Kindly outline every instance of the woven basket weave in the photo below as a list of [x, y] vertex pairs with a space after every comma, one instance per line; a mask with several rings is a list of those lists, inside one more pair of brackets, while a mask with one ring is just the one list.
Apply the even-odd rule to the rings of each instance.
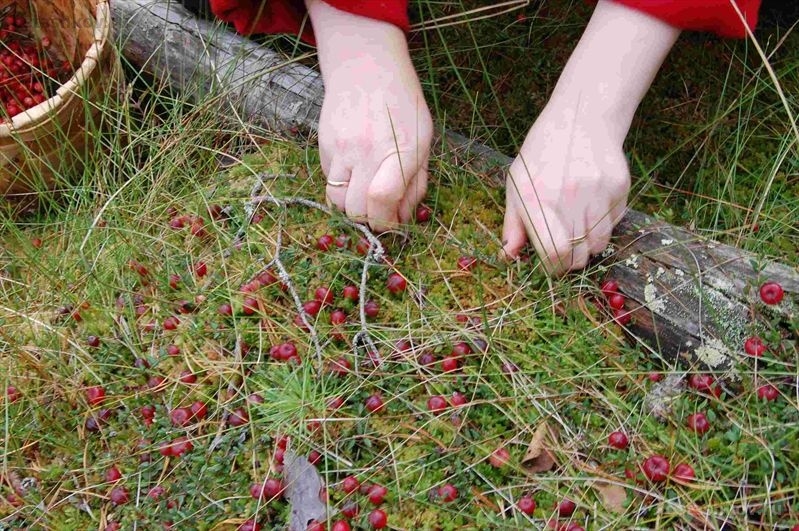
[[74, 72], [71, 78], [61, 85], [52, 97], [7, 121], [0, 122], [0, 194], [7, 197], [54, 188], [81, 170], [87, 155], [99, 139], [102, 110], [110, 98], [117, 98], [123, 78], [119, 61], [111, 39], [111, 15], [108, 0], [0, 0], [0, 10], [15, 4], [17, 12], [26, 14], [35, 35], [47, 35], [52, 42], [48, 52], [70, 63]]

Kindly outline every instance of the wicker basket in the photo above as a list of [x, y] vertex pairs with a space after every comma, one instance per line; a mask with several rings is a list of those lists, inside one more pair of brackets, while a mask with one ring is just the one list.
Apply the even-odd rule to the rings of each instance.
[[7, 197], [54, 188], [82, 169], [87, 155], [99, 139], [104, 104], [111, 98], [117, 98], [123, 78], [119, 61], [111, 39], [111, 15], [108, 0], [0, 0], [0, 10], [15, 5], [18, 12], [29, 14], [28, 19], [33, 32], [42, 32], [49, 37], [51, 44], [48, 50], [60, 59], [69, 62], [74, 73], [70, 79], [61, 85], [52, 97], [7, 121], [0, 122], [0, 194]]

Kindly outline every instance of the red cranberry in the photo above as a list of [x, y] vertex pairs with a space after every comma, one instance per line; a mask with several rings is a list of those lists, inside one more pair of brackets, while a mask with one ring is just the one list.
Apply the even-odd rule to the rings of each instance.
[[432, 216], [432, 209], [428, 206], [421, 202], [416, 208], [415, 213], [415, 218], [416, 222], [421, 223], [425, 223], [429, 222]]
[[345, 493], [349, 494], [356, 491], [360, 488], [360, 483], [358, 479], [354, 476], [348, 476], [341, 482], [341, 488]]
[[149, 490], [147, 496], [149, 498], [156, 501], [160, 499], [166, 492], [164, 488], [160, 485], [156, 485]]
[[451, 401], [452, 406], [457, 407], [465, 405], [468, 403], [467, 397], [463, 394], [459, 392], [453, 392], [452, 396]]
[[97, 336], [92, 335], [87, 337], [87, 343], [89, 347], [96, 348], [100, 347], [101, 343], [100, 338]]
[[248, 519], [237, 527], [237, 531], [261, 531], [261, 525], [254, 519]]
[[319, 302], [323, 305], [329, 305], [333, 304], [334, 300], [334, 294], [332, 290], [328, 287], [319, 287], [315, 292], [315, 300]]
[[122, 475], [116, 465], [113, 465], [105, 471], [105, 478], [106, 482], [112, 483], [117, 481], [121, 479]]
[[395, 295], [397, 295], [405, 291], [407, 287], [407, 282], [405, 278], [400, 274], [395, 272], [390, 274], [386, 283], [386, 286], [389, 292]]
[[187, 426], [190, 422], [192, 415], [191, 409], [187, 407], [180, 407], [173, 409], [170, 413], [170, 419], [173, 425], [178, 427]]
[[11, 403], [17, 402], [21, 396], [21, 394], [15, 386], [8, 385], [6, 392], [7, 399]]
[[642, 468], [645, 475], [651, 482], [657, 483], [665, 481], [669, 475], [670, 467], [668, 460], [664, 457], [660, 455], [654, 455], [647, 458], [644, 462]]
[[777, 400], [779, 393], [778, 389], [774, 385], [766, 384], [758, 387], [757, 391], [757, 395], [760, 400], [773, 401]]
[[674, 478], [679, 480], [686, 481], [691, 481], [695, 478], [695, 474], [694, 470], [690, 465], [685, 463], [681, 463], [676, 466], [673, 470], [672, 474]]
[[110, 499], [114, 505], [123, 505], [128, 503], [130, 499], [129, 493], [127, 489], [123, 486], [119, 486], [112, 489], [109, 494]]
[[365, 402], [365, 406], [368, 411], [372, 413], [378, 413], [383, 410], [384, 404], [381, 395], [376, 393], [368, 397]]
[[262, 484], [256, 483], [250, 486], [250, 493], [253, 498], [267, 501], [279, 498], [283, 495], [284, 490], [284, 486], [281, 480], [276, 478], [267, 478]]
[[462, 357], [466, 356], [472, 353], [472, 348], [468, 343], [464, 342], [459, 342], [452, 346], [451, 356]]
[[351, 531], [351, 527], [347, 521], [345, 520], [338, 520], [332, 525], [331, 530], [332, 531]]
[[449, 405], [444, 397], [440, 395], [430, 397], [427, 401], [427, 409], [432, 412], [437, 412], [447, 408]]
[[342, 407], [345, 402], [344, 398], [340, 396], [336, 396], [327, 401], [327, 409], [332, 410], [336, 410]]
[[339, 234], [335, 239], [335, 243], [336, 247], [341, 248], [349, 248], [350, 244], [350, 237], [345, 234]]
[[364, 312], [367, 318], [375, 318], [379, 315], [380, 308], [379, 304], [373, 300], [367, 300], [364, 305]]
[[502, 447], [494, 450], [489, 457], [489, 463], [496, 468], [501, 468], [507, 465], [510, 461], [510, 452], [506, 448]]
[[370, 247], [369, 241], [364, 238], [360, 238], [355, 247], [356, 252], [362, 256], [366, 256], [369, 251]]
[[180, 320], [175, 316], [169, 316], [164, 320], [163, 325], [164, 330], [176, 330], [180, 323]]
[[169, 344], [166, 349], [168, 355], [171, 356], [178, 356], [180, 353], [180, 349], [177, 345], [173, 344]]
[[532, 497], [528, 495], [525, 495], [518, 500], [516, 504], [517, 509], [521, 512], [529, 516], [532, 516], [536, 508], [536, 503]]
[[324, 234], [317, 239], [316, 244], [316, 249], [323, 251], [329, 251], [334, 244], [334, 240], [333, 236], [328, 234]]
[[336, 326], [340, 326], [346, 323], [347, 317], [346, 313], [339, 309], [332, 311], [330, 317], [330, 321], [331, 325]]
[[613, 448], [621, 450], [628, 448], [629, 441], [626, 434], [620, 431], [614, 431], [609, 435], [608, 440], [608, 444]]
[[358, 287], [354, 285], [348, 285], [343, 288], [342, 297], [346, 300], [348, 300], [354, 303], [358, 303], [359, 299], [360, 292]]
[[459, 270], [464, 271], [471, 271], [475, 266], [477, 261], [476, 258], [469, 256], [460, 256], [457, 261], [457, 266]]
[[155, 413], [155, 407], [151, 405], [146, 405], [141, 407], [140, 411], [142, 416], [146, 420], [150, 420], [154, 419]]
[[104, 388], [101, 386], [94, 386], [87, 388], [85, 392], [89, 405], [94, 406], [100, 404], [105, 400], [106, 396]]
[[459, 358], [455, 356], [450, 355], [446, 357], [441, 361], [441, 368], [443, 372], [453, 372], [458, 370], [460, 366]]
[[316, 450], [311, 450], [309, 453], [307, 458], [310, 464], [314, 465], [318, 464], [321, 460], [322, 456], [321, 453]]
[[619, 288], [618, 283], [614, 280], [607, 280], [601, 285], [600, 289], [604, 296], [608, 298], [612, 295], [618, 292]]
[[149, 272], [147, 268], [142, 264], [136, 260], [131, 259], [128, 264], [130, 269], [136, 272], [140, 277], [144, 278], [148, 276]]
[[716, 380], [710, 374], [693, 374], [688, 377], [688, 387], [692, 388], [701, 393], [712, 395], [718, 398], [721, 394], [721, 389], [716, 382]]
[[426, 366], [433, 365], [436, 361], [436, 357], [432, 352], [428, 351], [423, 351], [419, 356], [418, 360], [421, 365]]
[[710, 428], [710, 424], [705, 414], [700, 412], [692, 414], [687, 417], [686, 422], [687, 427], [696, 433], [702, 435], [706, 433]]
[[252, 315], [259, 311], [260, 307], [259, 300], [255, 297], [249, 296], [243, 297], [242, 306], [242, 313], [245, 315]]
[[219, 306], [217, 311], [220, 315], [227, 316], [232, 316], [233, 314], [233, 309], [230, 303], [224, 303]]
[[565, 498], [559, 502], [557, 506], [557, 512], [560, 517], [570, 517], [575, 512], [576, 508], [576, 503], [569, 498]]
[[754, 357], [760, 357], [767, 351], [767, 346], [763, 342], [761, 338], [757, 336], [754, 336], [747, 338], [744, 344], [744, 349], [747, 354]]
[[343, 376], [349, 373], [351, 369], [351, 365], [348, 359], [344, 357], [339, 357], [339, 358], [328, 363], [327, 367], [329, 372], [337, 376]]
[[200, 401], [194, 401], [190, 407], [192, 415], [192, 419], [197, 421], [205, 419], [207, 415], [207, 408], [206, 404]]
[[623, 310], [626, 300], [623, 294], [617, 293], [612, 293], [608, 298], [608, 306], [615, 310]]
[[388, 489], [382, 485], [376, 484], [369, 486], [367, 495], [369, 500], [371, 504], [376, 505], [380, 505], [384, 502], [385, 498], [388, 493]]
[[721, 388], [715, 381], [712, 375], [706, 374], [693, 374], [689, 376], [688, 383], [689, 387], [690, 387], [701, 393], [712, 395], [718, 398], [721, 394]]
[[166, 383], [166, 379], [162, 376], [158, 375], [154, 375], [149, 378], [147, 382], [147, 387], [152, 390], [156, 391], [160, 391], [165, 387]]
[[197, 277], [201, 278], [207, 275], [208, 270], [207, 265], [205, 262], [201, 261], [197, 263], [196, 263], [194, 267], [194, 272]]
[[234, 427], [239, 427], [245, 425], [249, 422], [249, 417], [248, 413], [245, 409], [240, 407], [233, 410], [230, 414], [228, 418], [228, 424]]
[[197, 380], [197, 376], [189, 370], [185, 370], [180, 373], [180, 382], [188, 384], [194, 384]]
[[760, 297], [763, 302], [768, 305], [775, 305], [780, 303], [785, 295], [782, 287], [779, 283], [771, 281], [763, 284], [760, 289]]
[[368, 521], [372, 528], [373, 529], [383, 529], [388, 525], [387, 516], [386, 512], [380, 509], [374, 509], [369, 513], [368, 517]]
[[310, 300], [303, 303], [303, 309], [309, 316], [316, 317], [321, 310], [322, 304], [319, 300]]
[[446, 484], [438, 488], [438, 496], [441, 501], [445, 503], [449, 503], [455, 501], [458, 497], [458, 490], [455, 486], [450, 483], [446, 483]]
[[167, 457], [171, 456], [178, 457], [185, 453], [190, 452], [193, 448], [193, 444], [184, 435], [169, 442], [163, 443], [159, 449], [160, 454]]
[[356, 502], [352, 501], [348, 501], [342, 506], [341, 511], [342, 515], [347, 518], [352, 519], [357, 517], [359, 513], [359, 506]]
[[631, 322], [631, 312], [621, 309], [623, 310], [613, 310], [613, 317], [617, 324], [621, 326], [625, 326]]

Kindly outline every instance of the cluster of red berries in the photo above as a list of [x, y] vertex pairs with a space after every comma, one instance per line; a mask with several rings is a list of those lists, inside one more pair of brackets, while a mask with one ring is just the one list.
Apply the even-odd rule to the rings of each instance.
[[600, 289], [605, 298], [607, 305], [611, 309], [614, 320], [621, 326], [627, 325], [631, 320], [631, 313], [625, 310], [626, 297], [620, 292], [618, 283], [614, 280], [608, 279], [601, 285]]
[[30, 36], [26, 17], [8, 11], [0, 20], [0, 74], [0, 120], [9, 119], [30, 108], [43, 102], [48, 98], [47, 93], [52, 85], [66, 78], [72, 72], [69, 64], [65, 62], [58, 67], [43, 51], [50, 47], [49, 38], [44, 37], [37, 42]]

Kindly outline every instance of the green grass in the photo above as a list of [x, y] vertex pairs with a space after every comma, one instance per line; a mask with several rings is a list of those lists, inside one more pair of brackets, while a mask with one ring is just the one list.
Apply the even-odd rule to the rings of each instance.
[[[360, 329], [356, 306], [349, 304], [343, 342], [332, 340], [327, 308], [312, 323], [320, 347], [294, 324], [295, 300], [276, 284], [259, 289], [260, 313], [243, 316], [241, 285], [279, 257], [300, 300], [309, 300], [318, 286], [360, 285], [366, 259], [353, 249], [322, 252], [313, 245], [320, 234], [348, 234], [354, 242], [361, 234], [341, 217], [300, 205], [259, 207], [260, 221], [249, 223], [247, 208], [256, 173], [264, 176], [264, 193], [322, 201], [323, 181], [313, 143], [217, 121], [209, 103], [190, 104], [148, 88], [132, 102], [108, 106], [108, 118], [118, 125], [95, 152], [85, 173], [55, 196], [40, 192], [41, 209], [25, 216], [4, 214], [0, 258], [0, 388], [15, 387], [21, 395], [14, 403], [3, 393], [0, 527], [40, 529], [100, 529], [113, 520], [127, 529], [159, 529], [168, 520], [177, 529], [233, 529], [247, 518], [257, 518], [265, 530], [284, 526], [290, 509], [286, 501], [258, 502], [249, 495], [250, 484], [279, 475], [273, 461], [277, 436], [289, 435], [293, 451], [322, 454], [317, 467], [329, 489], [330, 505], [339, 510], [348, 499], [336, 486], [348, 475], [389, 487], [385, 508], [392, 529], [541, 529], [565, 496], [578, 504], [572, 520], [587, 529], [788, 528], [798, 522], [799, 429], [796, 337], [784, 336], [758, 367], [740, 363], [741, 381], [718, 398], [683, 389], [669, 402], [670, 412], [661, 420], [650, 412], [651, 377], [682, 376], [693, 368], [672, 365], [633, 342], [595, 305], [601, 271], [590, 270], [557, 280], [548, 280], [535, 260], [506, 265], [496, 260], [504, 194], [444, 156], [434, 158], [429, 202], [436, 220], [380, 239], [392, 261], [368, 266], [367, 298], [378, 301], [382, 311], [366, 327], [383, 360], [377, 368], [352, 340]], [[795, 139], [771, 80], [745, 43], [723, 43], [696, 37], [678, 49], [645, 103], [628, 143], [634, 168], [640, 168], [634, 206], [770, 257], [796, 264], [798, 209]], [[535, 105], [542, 104], [586, 10], [559, 19], [565, 1], [535, 25], [518, 24], [514, 13], [421, 34], [431, 47], [416, 55], [441, 120], [512, 153], [536, 113], [525, 101], [523, 51], [533, 46], [529, 67], [541, 72]], [[694, 466], [697, 481], [653, 484], [640, 477], [640, 463], [654, 453]], [[799, 57], [792, 34], [771, 62], [794, 114]], [[534, 472], [524, 458], [535, 433], [545, 422], [553, 434], [544, 442], [555, 462], [546, 470]], [[508, 55], [520, 80], [506, 96], [479, 83], [499, 79], [496, 55]], [[171, 426], [168, 411], [197, 401], [208, 404], [208, 418], [184, 428]], [[121, 470], [131, 502], [114, 507], [103, 472], [113, 464]], [[439, 362], [460, 341], [489, 347], [465, 356], [458, 371], [445, 374]], [[303, 361], [297, 366], [269, 359], [269, 346], [294, 341]], [[464, 392], [468, 404], [434, 413], [426, 410], [428, 397]], [[160, 456], [159, 446], [183, 434], [193, 442], [194, 449], [179, 459]], [[182, 214], [203, 218], [206, 238], [170, 228], [170, 220]], [[707, 413], [712, 429], [701, 437], [685, 428], [685, 418], [698, 410]], [[384, 284], [391, 271], [400, 271], [410, 286], [402, 296], [388, 296]], [[539, 505], [531, 520], [513, 509], [516, 499], [531, 494]], [[611, 450], [606, 437], [616, 429], [631, 436], [628, 451]], [[757, 400], [755, 389], [767, 382], [778, 386], [781, 396], [772, 403]], [[455, 503], [437, 501], [436, 489], [449, 481], [461, 492]], [[357, 369], [343, 376], [330, 375], [325, 368], [343, 356]], [[85, 389], [103, 384], [108, 398], [102, 405], [88, 405]], [[510, 450], [510, 464], [496, 469], [487, 459], [498, 446]], [[367, 413], [363, 402], [372, 393], [382, 394], [385, 410]], [[235, 428], [226, 421], [237, 407], [247, 410], [250, 423]], [[459, 271], [456, 264], [462, 254], [480, 258], [473, 272]], [[217, 166], [220, 153], [231, 154], [239, 163], [228, 171]], [[602, 500], [609, 483], [623, 488], [614, 504]], [[156, 406], [155, 422], [147, 427], [140, 412], [143, 405]], [[176, 331], [162, 330], [163, 319], [177, 313], [181, 323]], [[112, 412], [96, 432], [87, 429], [104, 409]], [[358, 495], [361, 526], [372, 507]], [[329, 399], [340, 396], [347, 401], [338, 411], [327, 410]], [[132, 258], [150, 272], [144, 279], [128, 266]], [[225, 219], [208, 215], [212, 204], [227, 207]], [[146, 496], [156, 484], [167, 491], [158, 502]], [[186, 369], [198, 375], [195, 385], [179, 381]], [[199, 279], [191, 271], [202, 260], [209, 274]], [[218, 314], [222, 303], [233, 305], [235, 317]], [[399, 353], [394, 346], [404, 338], [414, 347]], [[421, 353], [432, 353], [437, 363], [423, 366]], [[167, 284], [174, 273], [182, 278], [177, 290]], [[155, 375], [165, 378], [160, 388], [147, 385]], [[99, 349], [87, 345], [91, 334], [102, 340]], [[261, 405], [246, 400], [253, 392], [265, 399]], [[177, 357], [166, 354], [169, 344], [181, 348]], [[695, 92], [686, 103], [684, 79]], [[750, 229], [757, 209], [760, 232]], [[178, 313], [187, 300], [195, 311]], [[458, 92], [472, 86], [474, 98]]]

